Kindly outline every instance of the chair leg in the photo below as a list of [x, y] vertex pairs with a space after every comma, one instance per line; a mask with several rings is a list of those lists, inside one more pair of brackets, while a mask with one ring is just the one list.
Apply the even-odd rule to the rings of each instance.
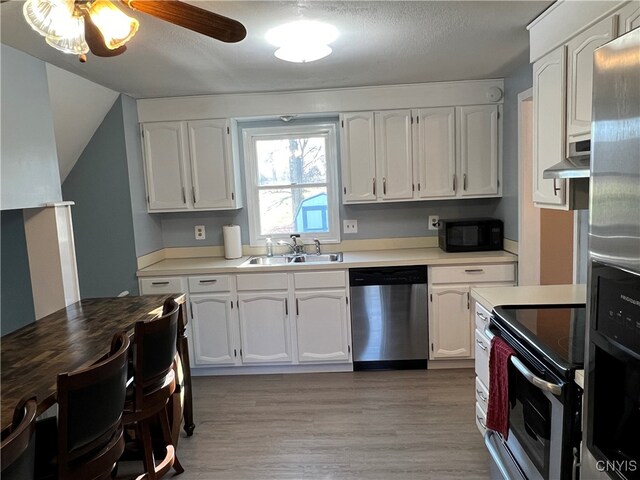
[[147, 478], [150, 480], [157, 480], [151, 435], [148, 420], [144, 419], [139, 423], [141, 440], [143, 445], [144, 462]]
[[[173, 445], [171, 432], [169, 424], [167, 409], [166, 408], [159, 412], [159, 418], [162, 430], [163, 435], [164, 443]], [[176, 450], [174, 457], [173, 467], [177, 474], [183, 473], [184, 469], [178, 459]]]

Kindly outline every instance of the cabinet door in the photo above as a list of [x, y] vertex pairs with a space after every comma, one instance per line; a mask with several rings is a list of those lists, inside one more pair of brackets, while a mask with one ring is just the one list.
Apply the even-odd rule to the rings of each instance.
[[413, 198], [412, 122], [411, 110], [392, 110], [392, 111], [375, 112], [376, 165], [378, 197], [384, 200], [407, 199]]
[[244, 364], [259, 363], [274, 363], [291, 362], [291, 341], [289, 319], [288, 292], [253, 292], [238, 294], [238, 310], [240, 322], [240, 330], [242, 350], [242, 360]]
[[623, 35], [623, 34], [628, 32], [635, 28], [640, 27], [640, 3], [636, 1], [631, 2], [621, 9], [618, 12], [619, 21], [618, 26], [618, 31], [619, 35]]
[[187, 123], [189, 143], [192, 187], [189, 193], [196, 209], [233, 208], [235, 202], [233, 161], [231, 157], [230, 138], [230, 130], [227, 120], [223, 119], [212, 120], [192, 121]]
[[432, 287], [430, 293], [430, 302], [429, 317], [431, 350], [430, 359], [454, 358], [470, 358], [472, 354], [470, 342], [471, 336], [471, 323], [469, 309], [469, 286], [443, 287]]
[[318, 290], [311, 292], [296, 292], [296, 311], [298, 358], [299, 362], [316, 362], [341, 360], [348, 361], [350, 357], [348, 335], [348, 319], [346, 297], [346, 291], [342, 289], [336, 290]]
[[455, 139], [455, 107], [448, 108], [435, 108], [421, 109], [416, 112], [416, 124], [415, 129], [417, 133], [416, 160], [416, 169], [418, 176], [417, 194], [419, 198], [445, 198], [455, 196], [455, 174], [456, 162]]
[[591, 127], [593, 57], [595, 49], [610, 41], [614, 38], [617, 27], [617, 17], [613, 16], [599, 22], [575, 37], [567, 44], [568, 58], [567, 109], [567, 131], [568, 141], [579, 140], [590, 137]]
[[341, 115], [341, 159], [343, 194], [343, 203], [370, 201], [376, 201], [375, 143], [374, 118], [373, 112], [358, 112], [356, 113], [345, 113]]
[[194, 349], [193, 356], [196, 365], [232, 365], [238, 363], [237, 324], [230, 293], [217, 293], [204, 295], [190, 295], [190, 305], [192, 316], [192, 344]]
[[460, 196], [494, 196], [498, 194], [498, 177], [499, 159], [498, 136], [498, 105], [482, 105], [476, 106], [458, 107], [459, 128], [458, 132], [460, 149], [459, 150], [461, 180], [457, 187]]
[[188, 153], [185, 141], [184, 123], [178, 122], [163, 122], [161, 123], [146, 123], [142, 127], [144, 147], [145, 169], [149, 211], [176, 210], [186, 210], [189, 206], [187, 200], [185, 163]]
[[533, 134], [533, 199], [535, 204], [539, 206], [554, 206], [562, 209], [566, 204], [565, 180], [543, 179], [543, 171], [549, 167], [561, 161], [565, 156], [565, 112], [564, 108], [565, 100], [565, 61], [566, 51], [564, 47], [560, 47], [534, 63], [533, 72], [534, 129]]

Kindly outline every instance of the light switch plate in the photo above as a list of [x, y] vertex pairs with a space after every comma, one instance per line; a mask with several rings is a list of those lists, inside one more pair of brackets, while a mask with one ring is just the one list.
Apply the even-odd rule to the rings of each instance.
[[352, 234], [357, 233], [358, 229], [358, 227], [357, 220], [343, 220], [343, 233], [346, 234]]
[[195, 233], [195, 239], [198, 240], [204, 240], [206, 237], [206, 233], [205, 226], [203, 225], [197, 225], [194, 227]]

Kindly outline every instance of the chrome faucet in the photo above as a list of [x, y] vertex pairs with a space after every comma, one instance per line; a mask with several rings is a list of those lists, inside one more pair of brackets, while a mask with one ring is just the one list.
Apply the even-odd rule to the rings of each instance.
[[316, 255], [321, 255], [320, 241], [317, 239], [312, 240], [314, 241], [316, 251]]
[[277, 241], [278, 245], [287, 245], [292, 251], [293, 255], [300, 255], [304, 254], [304, 245], [300, 239], [300, 234], [290, 234], [291, 243], [287, 242], [283, 240]]
[[283, 240], [278, 240], [277, 243], [277, 245], [284, 245], [288, 246], [291, 250], [292, 253], [295, 254], [297, 253], [295, 242], [292, 244]]

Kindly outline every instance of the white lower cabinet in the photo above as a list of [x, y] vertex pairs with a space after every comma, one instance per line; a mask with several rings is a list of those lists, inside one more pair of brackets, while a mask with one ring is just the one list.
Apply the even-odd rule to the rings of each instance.
[[508, 286], [515, 285], [516, 278], [515, 263], [504, 264], [441, 266], [430, 266], [428, 274], [429, 306], [429, 322], [430, 360], [457, 359], [470, 359], [475, 357], [474, 340], [474, 321], [470, 307], [470, 289], [476, 286]]
[[333, 361], [348, 361], [350, 357], [350, 347], [348, 327], [348, 311], [346, 289], [338, 289], [304, 292], [295, 291], [298, 360], [302, 362]]
[[476, 395], [476, 423], [480, 433], [484, 435], [486, 428], [486, 414], [488, 405], [489, 385], [489, 356], [491, 347], [491, 343], [484, 333], [484, 331], [489, 322], [491, 316], [490, 312], [481, 305], [476, 302], [474, 306], [475, 332], [474, 336], [475, 344], [475, 365], [476, 381], [475, 385]]
[[291, 345], [291, 332], [289, 319], [288, 292], [267, 292], [238, 293], [238, 307], [240, 323], [241, 349], [242, 363], [247, 364], [274, 363], [292, 362]]
[[195, 365], [239, 365], [238, 346], [238, 321], [231, 293], [216, 293], [214, 294], [191, 294], [190, 299], [190, 305], [192, 317], [192, 348]]

